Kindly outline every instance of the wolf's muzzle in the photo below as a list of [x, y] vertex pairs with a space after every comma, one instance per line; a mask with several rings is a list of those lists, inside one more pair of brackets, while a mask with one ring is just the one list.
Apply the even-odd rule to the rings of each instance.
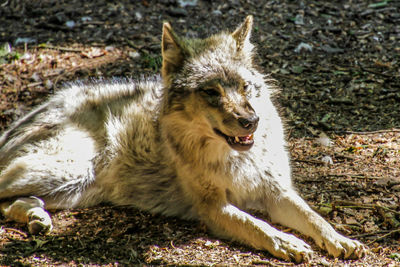
[[255, 130], [257, 128], [259, 120], [259, 117], [255, 114], [248, 117], [239, 117], [238, 120], [239, 124], [245, 129], [251, 131], [251, 130]]

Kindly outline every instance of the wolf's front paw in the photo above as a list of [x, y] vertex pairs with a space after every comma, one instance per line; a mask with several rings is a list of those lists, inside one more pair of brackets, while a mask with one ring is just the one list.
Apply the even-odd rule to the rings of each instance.
[[289, 234], [284, 233], [280, 233], [272, 237], [273, 248], [269, 252], [275, 256], [283, 259], [289, 261], [294, 261], [298, 263], [301, 262], [307, 262], [312, 258], [313, 252], [310, 246], [301, 240], [294, 236]]
[[367, 253], [367, 248], [361, 243], [355, 240], [350, 239], [345, 237], [341, 235], [336, 232], [332, 232], [325, 236], [323, 240], [323, 245], [330, 255], [337, 257], [341, 257], [347, 259], [357, 259], [362, 257]]
[[34, 235], [41, 234], [45, 234], [49, 233], [52, 229], [52, 222], [50, 216], [43, 208], [39, 207], [36, 207], [29, 210], [27, 215], [29, 220], [28, 225], [29, 232]]

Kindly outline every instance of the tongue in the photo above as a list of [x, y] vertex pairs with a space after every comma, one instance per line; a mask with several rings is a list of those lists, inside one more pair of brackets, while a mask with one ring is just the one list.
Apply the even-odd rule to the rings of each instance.
[[253, 139], [253, 134], [251, 134], [246, 136], [236, 137], [232, 138], [234, 143], [240, 143], [245, 144], [251, 142]]
[[249, 136], [239, 137], [240, 141], [247, 141], [252, 139], [252, 135], [247, 135]]

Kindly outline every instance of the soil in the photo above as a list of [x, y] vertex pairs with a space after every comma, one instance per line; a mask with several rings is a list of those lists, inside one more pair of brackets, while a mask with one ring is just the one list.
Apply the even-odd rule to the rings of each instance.
[[[86, 1], [33, 1], [7, 0], [0, 5], [0, 130], [4, 130], [11, 123], [58, 90], [67, 82], [102, 77], [128, 76], [137, 77], [158, 73], [160, 66], [160, 35], [163, 21], [169, 21], [177, 32], [187, 37], [203, 37], [224, 29], [233, 30], [249, 13], [254, 16], [254, 30], [252, 40], [256, 45], [258, 53], [256, 60], [263, 72], [276, 79], [281, 89], [276, 99], [287, 122], [289, 146], [293, 161], [293, 177], [300, 194], [341, 233], [361, 241], [369, 247], [371, 253], [359, 260], [341, 260], [330, 258], [305, 237], [317, 252], [315, 256], [307, 266], [400, 266], [400, 180], [399, 176], [400, 148], [400, 1], [363, 0], [341, 1], [258, 1], [254, 0], [204, 1], [197, 0], [121, 1], [94, 0]], [[46, 236], [30, 236], [25, 226], [0, 218], [0, 265], [16, 266], [83, 265], [87, 266], [142, 265], [168, 264], [173, 265], [245, 265], [290, 266], [294, 264], [275, 259], [265, 252], [255, 250], [237, 243], [216, 238], [200, 223], [153, 215], [127, 207], [100, 206], [95, 208], [52, 212], [54, 231]]]

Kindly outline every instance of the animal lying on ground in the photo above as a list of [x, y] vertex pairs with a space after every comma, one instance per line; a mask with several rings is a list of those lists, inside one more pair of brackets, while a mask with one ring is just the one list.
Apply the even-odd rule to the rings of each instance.
[[142, 80], [118, 79], [88, 83], [74, 83], [16, 122], [0, 137], [0, 206], [4, 217], [26, 223], [31, 234], [46, 233], [52, 229], [51, 218], [45, 209], [83, 208], [105, 203], [116, 205], [128, 205], [154, 213], [202, 221], [218, 236], [239, 241], [255, 248], [265, 250], [277, 257], [298, 262], [308, 260], [312, 254], [310, 246], [293, 235], [279, 231], [268, 223], [252, 216], [246, 210], [255, 209], [266, 213], [272, 222], [287, 226], [313, 238], [317, 245], [334, 257], [359, 258], [365, 253], [365, 247], [357, 241], [349, 239], [336, 232], [331, 225], [309, 207], [293, 188], [288, 154], [285, 148], [285, 139], [281, 120], [270, 98], [272, 88], [253, 63], [253, 46], [250, 41], [253, 18], [249, 16], [232, 32], [223, 32], [204, 39], [186, 39], [178, 36], [168, 23], [164, 23], [162, 37], [162, 77]]

